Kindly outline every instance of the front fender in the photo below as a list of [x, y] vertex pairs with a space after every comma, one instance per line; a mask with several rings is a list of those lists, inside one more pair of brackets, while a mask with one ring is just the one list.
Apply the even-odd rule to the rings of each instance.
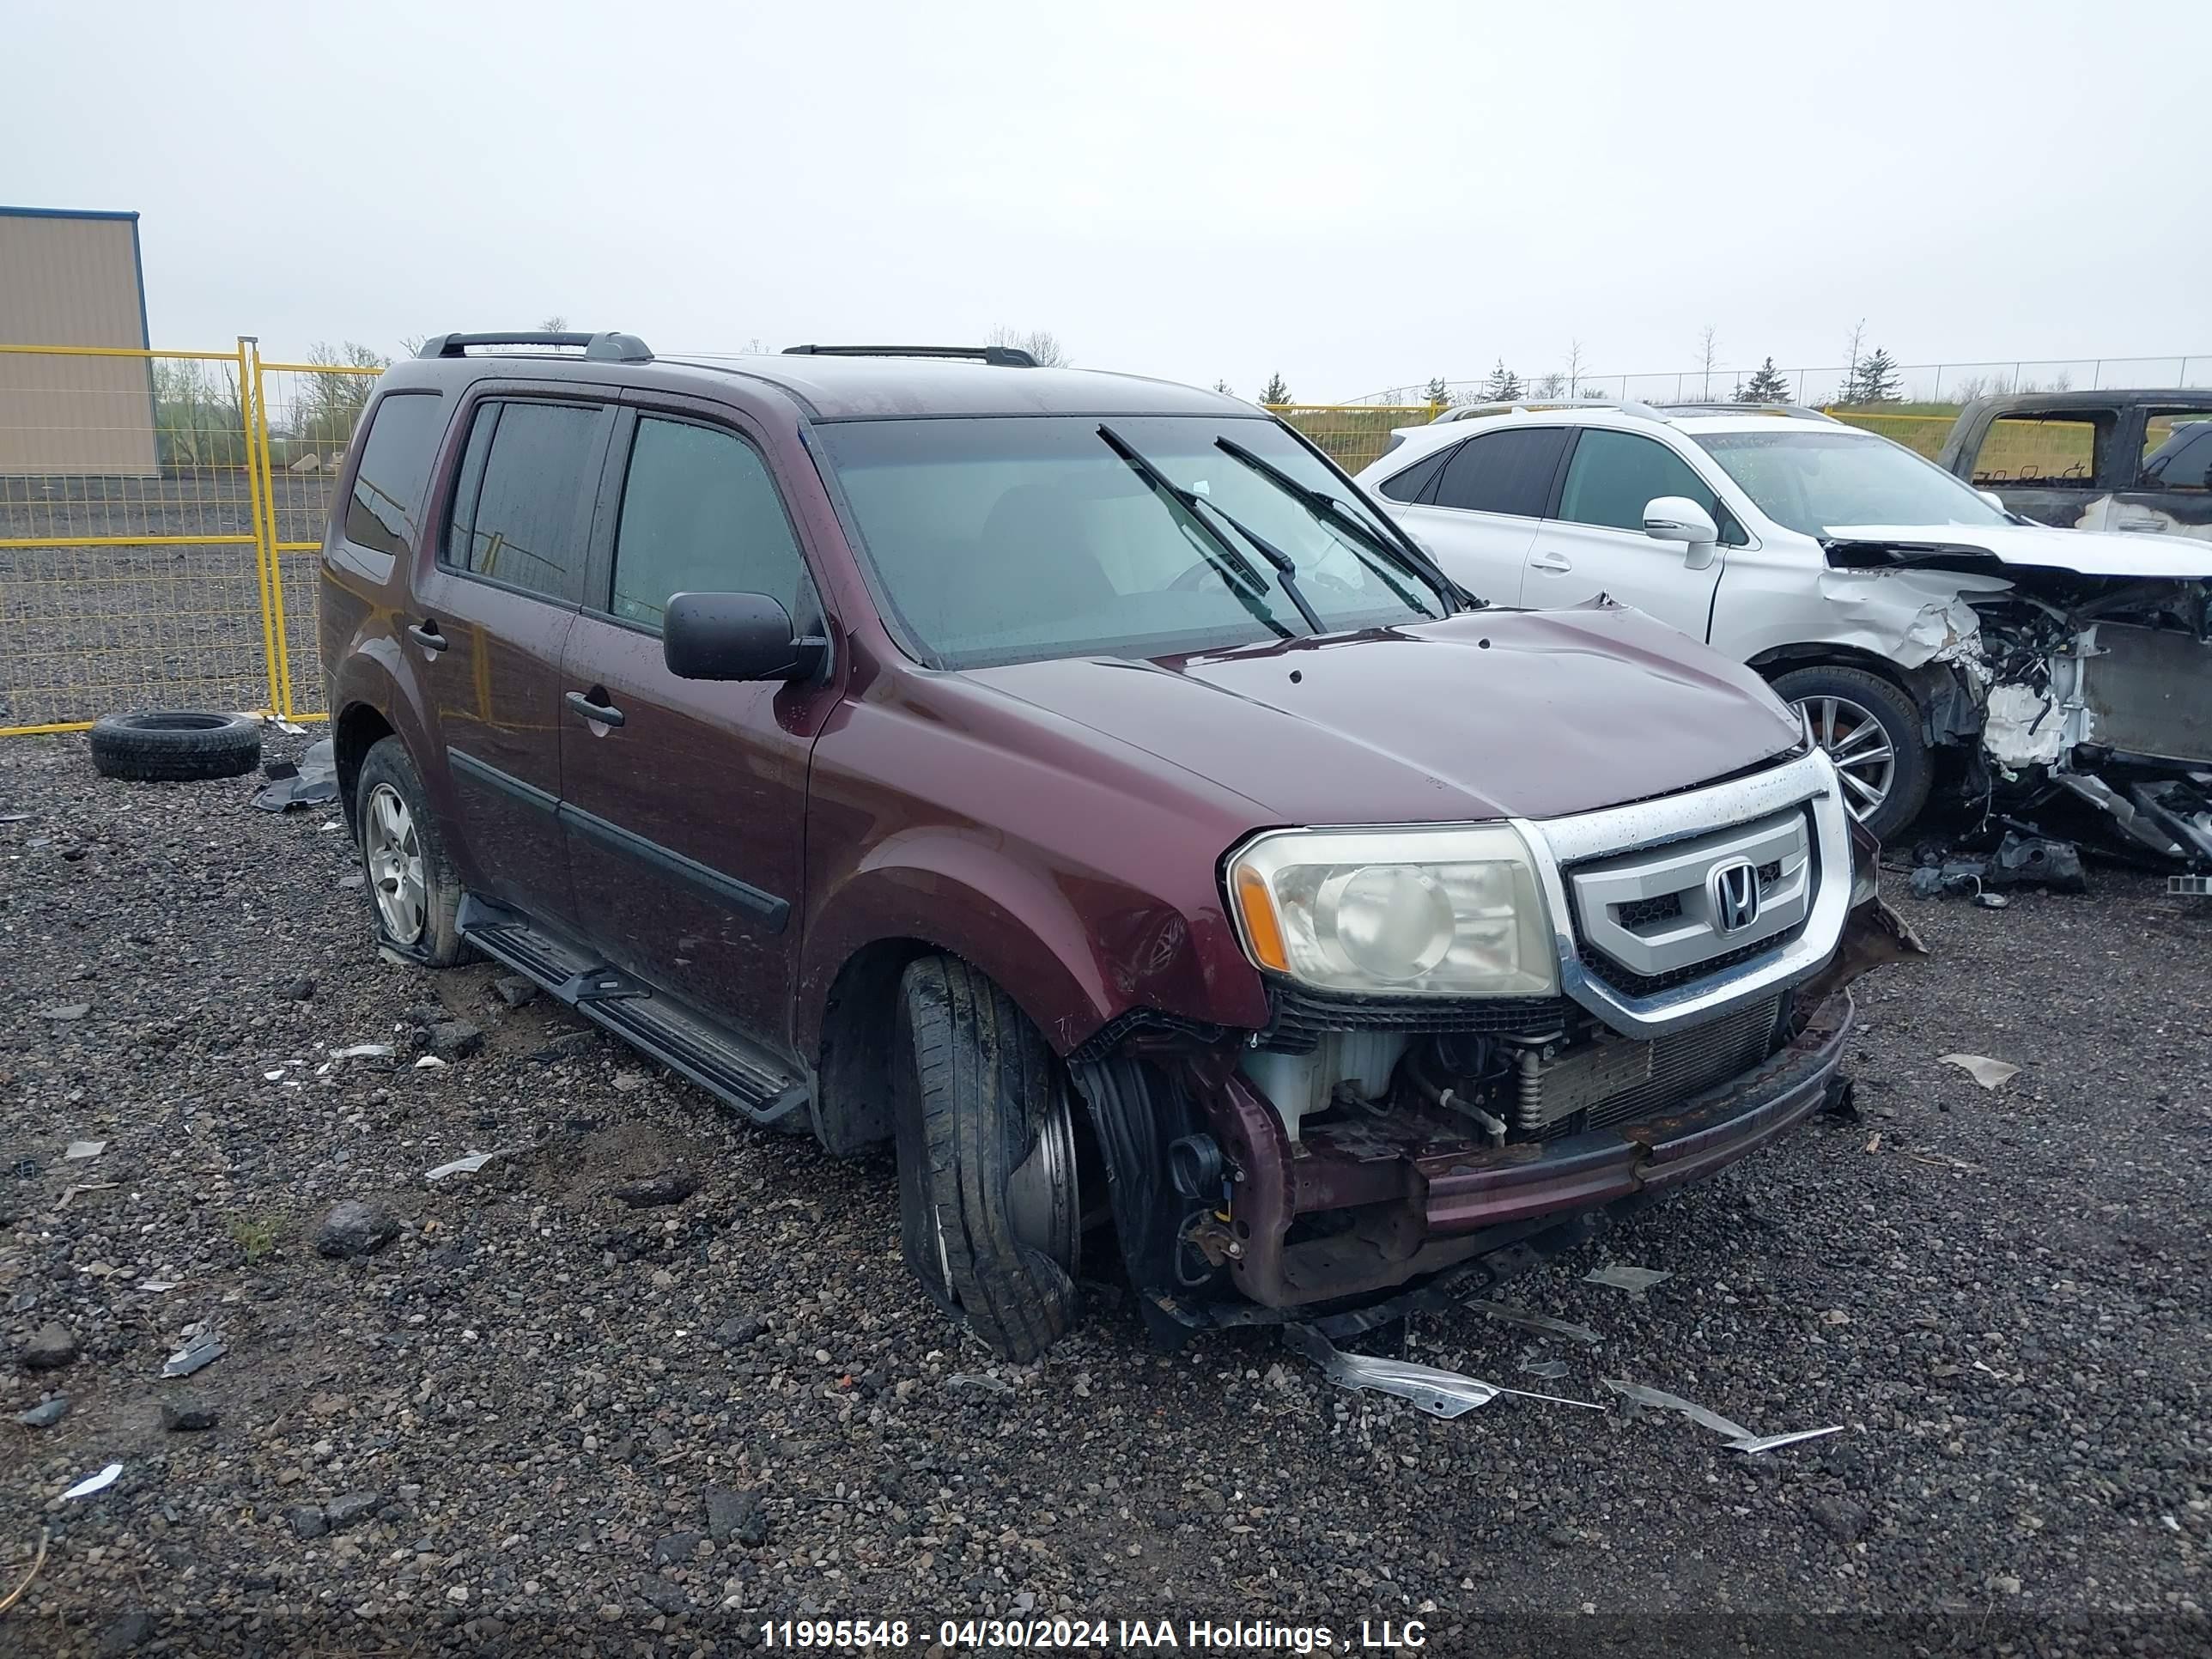
[[1011, 996], [1060, 1055], [1076, 1048], [1107, 1022], [1135, 1009], [1150, 1008], [1194, 1023], [1261, 1026], [1267, 1018], [1264, 991], [1217, 905], [1189, 915], [1157, 896], [1103, 875], [1054, 868], [1008, 846], [1004, 836], [984, 827], [935, 826], [897, 834], [871, 848], [861, 863], [813, 898], [802, 946], [793, 1036], [800, 1054], [817, 1052], [828, 994], [843, 963], [868, 945], [889, 939], [910, 939], [957, 955], [984, 972]]

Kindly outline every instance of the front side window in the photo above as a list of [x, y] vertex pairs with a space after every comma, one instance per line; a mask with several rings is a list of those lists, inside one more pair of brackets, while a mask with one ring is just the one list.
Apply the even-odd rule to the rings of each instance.
[[[1445, 614], [1443, 599], [1374, 544], [1389, 534], [1346, 480], [1273, 421], [1239, 417], [1042, 416], [826, 422], [817, 428], [848, 499], [879, 601], [894, 624], [926, 659], [947, 668], [1082, 655], [1148, 659], [1313, 635], [1263, 543], [1291, 562], [1291, 581], [1328, 634], [1413, 623]], [[1363, 533], [1346, 529], [1309, 498], [1219, 446], [1224, 438], [1307, 490], [1325, 493]], [[1115, 441], [1162, 476], [1166, 489], [1151, 483]]]
[[445, 400], [434, 392], [387, 394], [374, 407], [344, 517], [345, 539], [364, 549], [404, 557], [410, 554], [416, 544], [417, 521], [434, 459], [445, 424]]
[[658, 629], [671, 596], [685, 592], [765, 593], [798, 614], [802, 567], [799, 547], [767, 465], [753, 447], [728, 431], [672, 420], [642, 417], [637, 422], [623, 496], [615, 548], [611, 614], [623, 620]]
[[1438, 480], [1432, 501], [1438, 507], [1533, 518], [1544, 514], [1559, 459], [1570, 434], [1562, 428], [1518, 428], [1477, 436], [1455, 451]]
[[1662, 496], [1685, 497], [1702, 507], [1724, 531], [1731, 524], [1714, 489], [1668, 447], [1643, 435], [1597, 428], [1583, 428], [1566, 472], [1557, 517], [1563, 520], [1641, 532], [1648, 502]]
[[482, 404], [472, 420], [442, 562], [465, 571], [550, 598], [574, 600], [580, 594], [582, 552], [579, 507], [580, 492], [595, 485], [603, 411], [595, 408], [526, 401]]
[[1692, 434], [1769, 518], [1801, 533], [1820, 538], [1844, 528], [1952, 526], [1984, 527], [2006, 524], [2009, 518], [1954, 476], [1888, 440], [1839, 428], [1795, 426], [1787, 430], [1716, 432]]

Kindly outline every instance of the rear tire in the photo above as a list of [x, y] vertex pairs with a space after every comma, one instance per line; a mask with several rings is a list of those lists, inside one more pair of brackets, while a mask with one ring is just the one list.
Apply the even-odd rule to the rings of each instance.
[[1078, 1216], [1073, 1159], [1060, 1164], [1071, 1097], [1044, 1038], [1000, 989], [969, 964], [939, 955], [910, 963], [901, 981], [891, 1057], [903, 1259], [935, 1301], [1005, 1359], [1025, 1364], [1037, 1358], [1075, 1322], [1079, 1297], [1073, 1276], [1073, 1237], [1040, 1224], [1034, 1191], [1041, 1171], [1048, 1171], [1052, 1214]]
[[253, 771], [262, 757], [262, 738], [258, 721], [248, 716], [196, 711], [158, 710], [107, 716], [94, 723], [87, 739], [95, 769], [103, 776], [133, 781], [202, 781], [240, 775]]
[[367, 752], [357, 780], [354, 819], [366, 878], [364, 886], [380, 943], [428, 967], [442, 968], [461, 962], [467, 950], [457, 926], [461, 889], [446, 854], [440, 827], [429, 811], [423, 786], [402, 740], [395, 735], [377, 741]]
[[[1876, 839], [1887, 842], [1918, 817], [1931, 789], [1933, 767], [1920, 712], [1911, 699], [1892, 682], [1870, 671], [1839, 665], [1821, 665], [1790, 671], [1771, 682], [1777, 694], [1808, 715], [1815, 740], [1829, 751], [1844, 776], [1845, 803]], [[1869, 791], [1880, 793], [1879, 803], [1869, 799]]]

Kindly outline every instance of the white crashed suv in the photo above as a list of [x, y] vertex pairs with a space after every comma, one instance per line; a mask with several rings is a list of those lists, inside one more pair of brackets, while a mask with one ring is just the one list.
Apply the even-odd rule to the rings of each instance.
[[1880, 837], [1908, 824], [1929, 796], [1940, 748], [1959, 750], [1961, 788], [2018, 803], [2064, 791], [2095, 802], [2138, 840], [2172, 856], [2212, 860], [2212, 546], [2141, 535], [2056, 529], [2028, 523], [1902, 447], [1809, 410], [1774, 406], [1577, 404], [1469, 406], [1401, 432], [1358, 481], [1467, 588], [1502, 605], [1553, 609], [1607, 597], [1643, 610], [1758, 668], [1805, 716], [1840, 769], [1860, 818]]

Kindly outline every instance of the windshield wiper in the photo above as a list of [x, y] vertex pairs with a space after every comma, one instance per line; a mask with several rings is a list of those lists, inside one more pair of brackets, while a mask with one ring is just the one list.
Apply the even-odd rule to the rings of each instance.
[[1395, 522], [1384, 517], [1382, 529], [1355, 514], [1338, 498], [1296, 478], [1233, 440], [1219, 436], [1215, 445], [1237, 460], [1260, 473], [1302, 501], [1317, 515], [1356, 538], [1433, 586], [1449, 600], [1456, 599], [1471, 609], [1486, 608], [1488, 603], [1454, 581]]
[[[1287, 554], [1249, 530], [1206, 498], [1175, 483], [1109, 426], [1100, 424], [1097, 434], [1154, 489], [1183, 509], [1188, 519], [1218, 548], [1224, 559], [1249, 581], [1255, 593], [1265, 592], [1265, 580], [1240, 550], [1212, 521], [1201, 507], [1219, 517], [1255, 549], [1276, 569], [1280, 585], [1311, 630], [1317, 635], [1328, 631], [1296, 584], [1296, 565]], [[1291, 636], [1273, 617], [1264, 617], [1285, 638]]]

